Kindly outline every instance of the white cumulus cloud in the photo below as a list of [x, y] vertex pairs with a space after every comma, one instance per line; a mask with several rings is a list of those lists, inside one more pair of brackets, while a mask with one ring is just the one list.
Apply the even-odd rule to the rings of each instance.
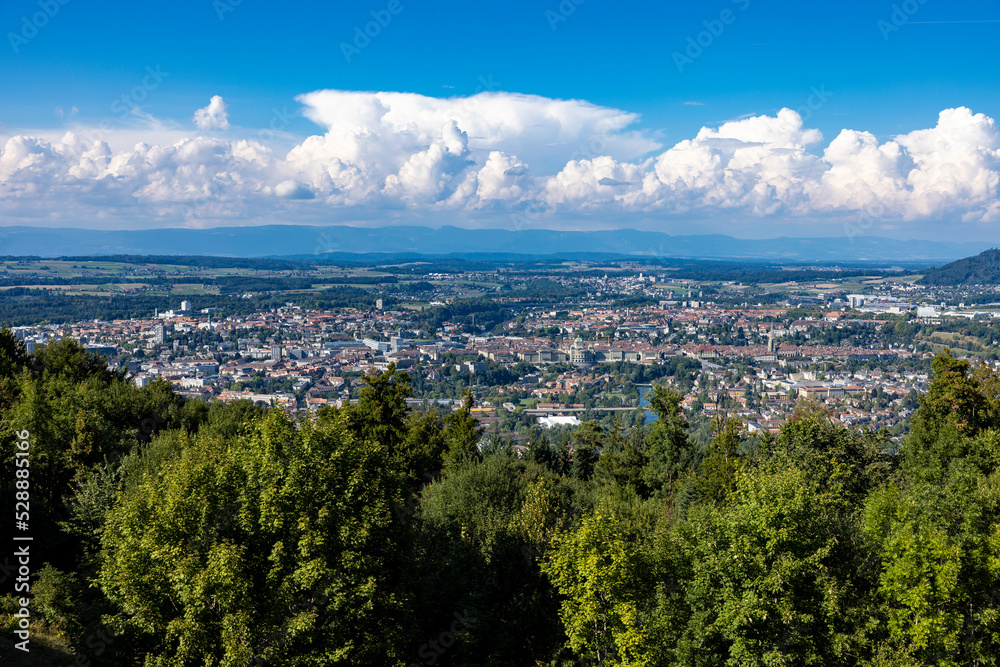
[[221, 137], [212, 131], [229, 128], [225, 102], [218, 95], [194, 114], [198, 132], [185, 134], [174, 126], [150, 121], [148, 134], [133, 126], [105, 132], [80, 127], [60, 135], [11, 130], [0, 148], [0, 209], [9, 223], [106, 224], [108, 217], [150, 226], [232, 224], [284, 221], [391, 220], [407, 213], [436, 222], [504, 225], [524, 211], [544, 212], [546, 222], [571, 225], [584, 218], [627, 227], [633, 220], [678, 231], [693, 231], [691, 224], [724, 217], [759, 231], [776, 224], [813, 225], [868, 218], [901, 229], [938, 224], [989, 225], [1000, 221], [1000, 131], [992, 118], [962, 107], [942, 110], [935, 125], [881, 141], [865, 128], [847, 128], [828, 141], [790, 108], [707, 127], [672, 146], [662, 147], [650, 132], [638, 129], [639, 115], [586, 102], [490, 91], [467, 97], [436, 98], [408, 93], [323, 90], [299, 96], [304, 115], [319, 125], [319, 133], [299, 138], [290, 149], [280, 149], [261, 132]]
[[195, 111], [194, 118], [194, 123], [199, 130], [225, 130], [230, 128], [228, 117], [227, 105], [221, 96], [215, 95], [211, 99], [208, 105]]

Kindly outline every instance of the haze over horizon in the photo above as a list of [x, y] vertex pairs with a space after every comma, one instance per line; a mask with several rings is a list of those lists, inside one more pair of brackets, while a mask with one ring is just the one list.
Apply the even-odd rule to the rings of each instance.
[[199, 228], [283, 224], [589, 230], [634, 229], [680, 235], [720, 233], [740, 238], [873, 236], [954, 241], [991, 241], [1000, 217], [1000, 93], [994, 84], [1000, 53], [998, 1], [811, 4], [729, 0], [687, 8], [583, 0], [484, 7], [392, 0], [345, 7], [309, 6], [278, 14], [250, 3], [219, 0], [152, 8], [132, 4], [111, 15], [92, 15], [78, 3], [12, 2], [0, 8], [5, 37], [0, 59], [0, 225], [113, 229]]

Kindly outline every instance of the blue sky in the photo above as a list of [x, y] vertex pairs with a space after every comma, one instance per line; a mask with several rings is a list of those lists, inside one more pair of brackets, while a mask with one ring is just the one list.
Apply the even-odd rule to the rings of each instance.
[[[678, 230], [697, 223], [707, 231], [761, 236], [776, 227], [783, 235], [824, 235], [862, 217], [866, 233], [934, 238], [944, 222], [962, 221], [968, 238], [989, 239], [1000, 212], [994, 213], [997, 146], [992, 144], [1000, 111], [1000, 0], [906, 2], [720, 0], [698, 3], [607, 2], [602, 0], [484, 3], [417, 1], [262, 3], [254, 0], [102, 3], [12, 0], [0, 6], [0, 146], [20, 136], [49, 143], [5, 148], [9, 162], [21, 155], [18, 169], [1, 170], [0, 214], [20, 224], [76, 224], [88, 226], [226, 225], [282, 221], [373, 224], [373, 220], [508, 226], [516, 210], [547, 211], [527, 218], [543, 226], [619, 226]], [[528, 94], [535, 102], [517, 112], [524, 125], [539, 122], [543, 99], [576, 101], [633, 115], [610, 139], [602, 122], [582, 123], [576, 149], [524, 159], [509, 149], [522, 143], [507, 135], [477, 146], [476, 135], [449, 145], [446, 128], [424, 128], [416, 134], [342, 153], [342, 142], [277, 165], [285, 153], [338, 121], [296, 97], [315, 91], [411, 92], [428, 98], [470, 98], [476, 94]], [[784, 174], [773, 164], [746, 176], [768, 193], [750, 196], [753, 187], [715, 208], [711, 184], [684, 181], [680, 171], [692, 162], [682, 155], [658, 172], [675, 180], [645, 186], [646, 193], [628, 194], [625, 184], [602, 204], [552, 191], [560, 170], [550, 164], [603, 157], [604, 144], [613, 144], [620, 133], [640, 135], [628, 148], [608, 147], [599, 182], [641, 185], [665, 150], [728, 122], [771, 117], [776, 125], [782, 107], [798, 112], [804, 129], [820, 131], [822, 138], [776, 136], [740, 126], [705, 138], [697, 148], [707, 150], [732, 170], [733, 147], [724, 143], [770, 146], [761, 163], [799, 149], [804, 155]], [[243, 164], [205, 148], [222, 163], [203, 185], [175, 172], [146, 173], [128, 185], [126, 173], [108, 165], [88, 172], [91, 182], [84, 195], [79, 182], [66, 183], [82, 148], [56, 143], [70, 129], [89, 143], [93, 138], [110, 145], [106, 163], [136, 142], [171, 147], [182, 141], [257, 141], [273, 152], [251, 192], [228, 188], [222, 175]], [[955, 172], [962, 158], [935, 157], [939, 165], [914, 179], [908, 175], [914, 165], [931, 165], [917, 137], [900, 145], [904, 154], [872, 181], [835, 184], [838, 193], [816, 194], [825, 173], [838, 165], [809, 163], [808, 155], [820, 157], [844, 129], [872, 134], [887, 154], [898, 136], [935, 128], [953, 138], [938, 116], [945, 110], [968, 109], [950, 117], [961, 127], [964, 149], [953, 145], [948, 150], [971, 150], [982, 161], [972, 173]], [[532, 182], [492, 184], [493, 197], [470, 204], [461, 193], [478, 190], [466, 171], [485, 168], [491, 149], [506, 156], [498, 173], [508, 179], [526, 171]], [[386, 153], [370, 174], [359, 164], [367, 190], [342, 196], [346, 179], [315, 160]], [[32, 201], [25, 190], [70, 197], [76, 211], [105, 197], [118, 214], [96, 221], [93, 214], [77, 220]], [[969, 192], [927, 191], [927, 179], [982, 180]], [[215, 95], [225, 116], [196, 128], [191, 117]], [[32, 182], [25, 155], [60, 156]], [[393, 176], [409, 161], [412, 181], [393, 189]], [[803, 180], [797, 196], [781, 192], [790, 173]], [[434, 166], [417, 175], [414, 154], [431, 151], [423, 162]], [[574, 125], [574, 109], [555, 120], [563, 129]], [[717, 173], [719, 192], [733, 190]], [[385, 129], [355, 125], [354, 133]], [[860, 148], [842, 167], [862, 159]], [[447, 121], [454, 108], [434, 116]]]

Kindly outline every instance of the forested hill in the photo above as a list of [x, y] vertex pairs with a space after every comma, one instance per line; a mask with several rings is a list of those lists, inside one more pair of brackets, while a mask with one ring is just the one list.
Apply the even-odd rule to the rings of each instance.
[[1000, 249], [993, 248], [985, 251], [978, 255], [957, 260], [940, 267], [929, 269], [919, 282], [928, 285], [970, 285], [974, 284], [983, 285], [1000, 283]]
[[[247, 403], [185, 401], [163, 379], [140, 388], [68, 338], [29, 354], [9, 330], [0, 330], [0, 479], [10, 507], [22, 503], [19, 531], [30, 537], [30, 559], [16, 574], [2, 575], [0, 665], [23, 665], [26, 631], [15, 613], [30, 611], [32, 665], [285, 667], [324, 665], [522, 666], [836, 665], [838, 666], [997, 665], [1000, 648], [1000, 375], [944, 352], [933, 361], [934, 378], [914, 415], [910, 435], [892, 443], [886, 431], [851, 430], [830, 419], [819, 404], [804, 402], [777, 435], [747, 433], [737, 420], [720, 420], [706, 448], [695, 440], [680, 408], [681, 396], [657, 384], [647, 399], [658, 420], [620, 421], [610, 428], [589, 421], [552, 442], [538, 430], [520, 454], [507, 442], [483, 438], [469, 396], [460, 410], [441, 414], [409, 410], [407, 374], [391, 368], [368, 378], [358, 400], [341, 408], [323, 407], [314, 419], [293, 420]], [[0, 564], [14, 574], [15, 555]]]

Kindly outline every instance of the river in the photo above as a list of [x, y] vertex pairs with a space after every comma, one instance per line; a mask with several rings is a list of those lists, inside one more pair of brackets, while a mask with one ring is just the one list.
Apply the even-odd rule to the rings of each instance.
[[[639, 392], [640, 403], [639, 406], [645, 408], [650, 404], [646, 397], [652, 390], [652, 385], [646, 384], [640, 384], [636, 386]], [[656, 420], [656, 416], [648, 410], [645, 410], [646, 418], [645, 423], [651, 423]]]

